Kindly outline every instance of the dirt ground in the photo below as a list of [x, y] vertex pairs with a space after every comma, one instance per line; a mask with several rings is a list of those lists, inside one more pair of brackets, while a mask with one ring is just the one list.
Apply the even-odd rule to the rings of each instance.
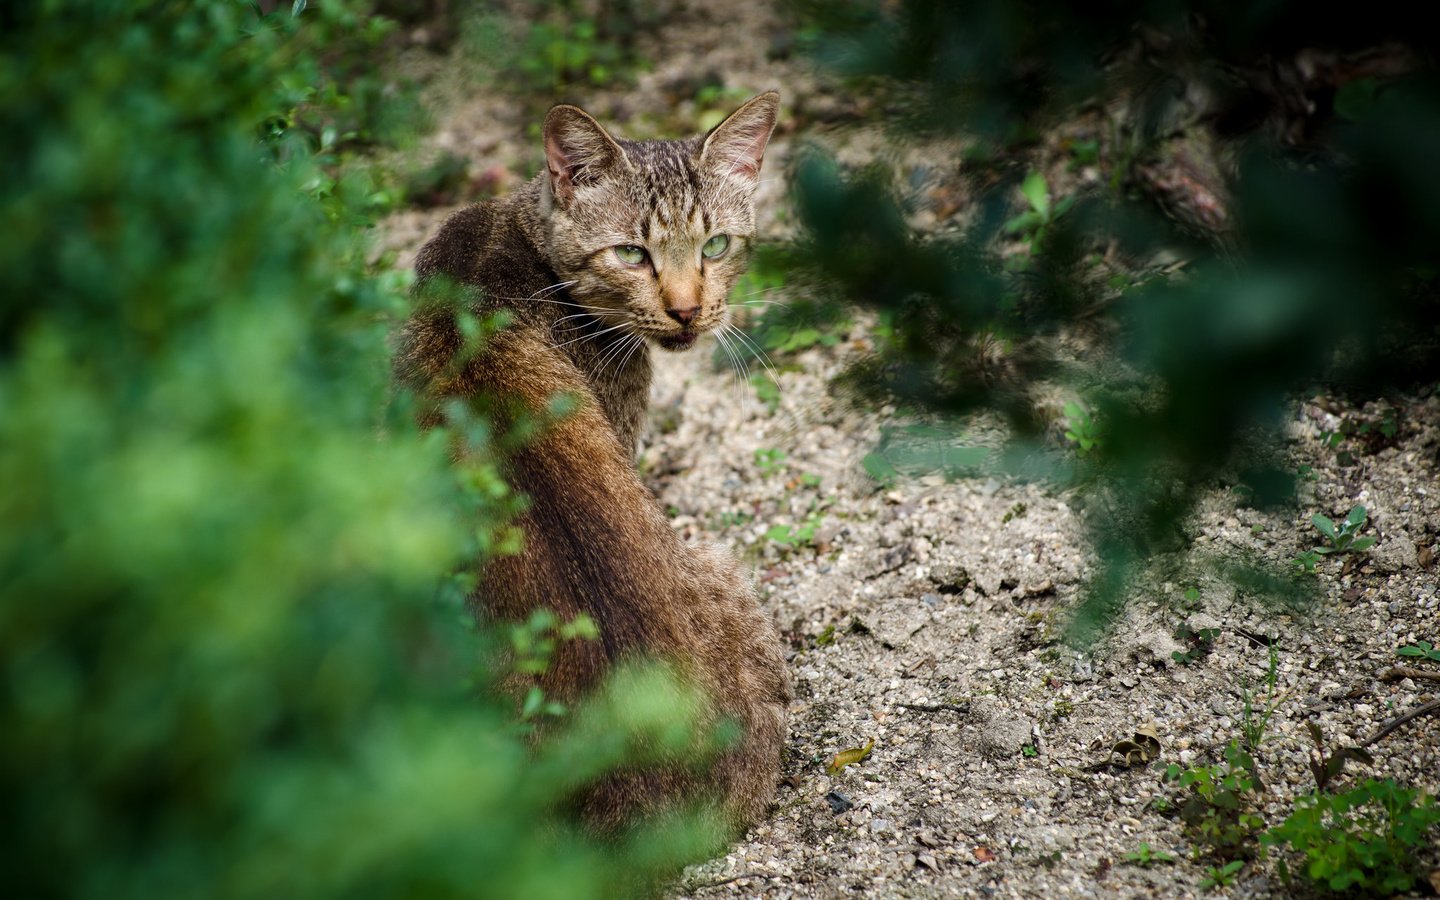
[[[1156, 808], [1178, 792], [1161, 778], [1165, 765], [1217, 762], [1225, 745], [1242, 734], [1246, 691], [1275, 707], [1257, 752], [1266, 824], [1283, 821], [1295, 797], [1313, 788], [1309, 722], [1319, 726], [1328, 747], [1359, 744], [1388, 720], [1440, 696], [1440, 681], [1385, 676], [1400, 645], [1440, 639], [1440, 393], [1392, 398], [1396, 437], [1339, 454], [1321, 440], [1344, 416], [1380, 418], [1380, 406], [1352, 409], [1319, 400], [1297, 401], [1289, 427], [1289, 453], [1314, 473], [1289, 515], [1258, 513], [1217, 484], [1189, 525], [1194, 547], [1136, 586], [1124, 621], [1104, 644], [1080, 653], [1059, 642], [1059, 622], [1092, 571], [1079, 505], [1067, 494], [1001, 479], [911, 479], [880, 486], [860, 466], [894, 411], [861, 408], [832, 391], [832, 379], [870, 343], [863, 317], [830, 346], [816, 346], [778, 359], [779, 400], [766, 404], [705, 344], [687, 354], [658, 357], [651, 428], [642, 445], [641, 468], [686, 538], [722, 543], [753, 565], [763, 604], [785, 635], [796, 693], [784, 779], [773, 814], [721, 857], [690, 869], [674, 890], [678, 897], [1197, 896], [1211, 861], [1194, 859], [1180, 820]], [[780, 88], [786, 111], [767, 158], [761, 196], [764, 235], [781, 237], [791, 226], [783, 195], [786, 161], [803, 141], [817, 139], [853, 159], [885, 154], [865, 128], [822, 125], [852, 108], [849, 99], [790, 52], [784, 18], [763, 2], [677, 3], [638, 46], [653, 66], [632, 85], [567, 95], [627, 137], [682, 136], [761, 89]], [[531, 174], [540, 159], [534, 104], [518, 103], [504, 83], [456, 66], [430, 90], [438, 125], [416, 153], [422, 158], [448, 151], [468, 159], [471, 182], [505, 189]], [[1356, 503], [1367, 507], [1374, 549], [1347, 562], [1332, 557], [1319, 563], [1315, 604], [1267, 609], [1215, 575], [1215, 562], [1243, 558], [1283, 564], [1315, 543], [1312, 514], [1341, 518]], [[1440, 791], [1440, 718], [1407, 723], [1371, 745], [1374, 765], [1352, 764], [1334, 785], [1348, 788], [1368, 774]], [[400, 212], [382, 225], [380, 241], [401, 268], [454, 206]], [[1272, 858], [1248, 863], [1220, 896], [1289, 896]], [[869, 745], [869, 756], [831, 776], [826, 766], [839, 752]], [[1147, 867], [1126, 863], [1142, 842], [1176, 860]], [[1126, 740], [1159, 758], [1128, 765], [1110, 749]], [[771, 528], [814, 526], [804, 544], [775, 540]], [[954, 212], [921, 208], [915, 218], [921, 228]], [[1440, 871], [1440, 847], [1432, 842], [1423, 869]], [[1276, 689], [1264, 686], [1272, 651], [1276, 651]], [[1182, 625], [1213, 640], [1176, 639]], [[1174, 656], [1200, 647], [1188, 663]]]

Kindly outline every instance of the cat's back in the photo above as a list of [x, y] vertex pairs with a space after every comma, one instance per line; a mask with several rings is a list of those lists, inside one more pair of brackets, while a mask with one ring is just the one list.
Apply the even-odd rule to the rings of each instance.
[[525, 302], [556, 282], [556, 277], [542, 258], [529, 233], [526, 220], [534, 206], [533, 184], [513, 194], [467, 207], [452, 214], [418, 252], [415, 263], [417, 308], [400, 333], [395, 360], [396, 373], [402, 382], [418, 388], [440, 381], [464, 343], [454, 312], [461, 308], [481, 314], [507, 310], [515, 319], [514, 328], [548, 333], [548, 317], [542, 303]]
[[420, 250], [416, 262], [417, 283], [422, 288], [439, 277], [479, 290], [480, 295], [474, 299], [480, 309], [517, 308], [517, 300], [549, 286], [553, 274], [536, 247], [527, 227], [533, 215], [535, 186], [532, 182], [511, 195], [481, 203], [455, 212]]

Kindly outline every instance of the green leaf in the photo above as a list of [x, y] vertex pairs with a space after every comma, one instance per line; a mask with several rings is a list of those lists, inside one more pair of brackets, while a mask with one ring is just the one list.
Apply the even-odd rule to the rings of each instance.
[[1346, 523], [1357, 529], [1364, 524], [1367, 518], [1367, 511], [1365, 507], [1357, 504], [1349, 512], [1346, 519]]
[[1047, 218], [1050, 210], [1050, 197], [1047, 183], [1042, 173], [1035, 171], [1028, 174], [1021, 185], [1021, 191], [1035, 212], [1041, 216]]
[[1037, 229], [1044, 224], [1044, 218], [1040, 213], [1033, 211], [1026, 211], [1006, 221], [1003, 227], [1005, 232], [1009, 234], [1024, 233]]
[[1377, 540], [1375, 537], [1367, 536], [1355, 540], [1350, 544], [1350, 549], [1357, 552], [1366, 550], [1375, 544]]
[[780, 544], [789, 544], [794, 541], [794, 537], [792, 533], [792, 526], [788, 525], [775, 525], [766, 531], [765, 536], [767, 539]]
[[523, 703], [521, 712], [522, 718], [531, 718], [541, 710], [544, 704], [544, 695], [542, 689], [537, 685], [532, 685], [527, 693]]
[[1321, 514], [1315, 514], [1311, 520], [1312, 524], [1324, 535], [1333, 541], [1337, 538], [1337, 530], [1332, 520]]
[[886, 456], [878, 452], [871, 452], [862, 459], [862, 467], [875, 481], [886, 482], [894, 480], [900, 474]]

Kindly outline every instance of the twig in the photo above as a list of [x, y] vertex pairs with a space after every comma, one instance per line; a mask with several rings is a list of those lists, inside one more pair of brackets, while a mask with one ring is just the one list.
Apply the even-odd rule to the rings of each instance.
[[968, 705], [954, 704], [945, 703], [939, 704], [924, 704], [898, 703], [897, 707], [924, 712], [933, 712], [950, 711], [962, 713], [968, 713], [969, 709]]
[[1362, 748], [1370, 745], [1378, 741], [1408, 722], [1424, 716], [1440, 712], [1440, 700], [1436, 700], [1427, 703], [1391, 720], [1359, 745]]
[[1394, 681], [1406, 678], [1436, 681], [1440, 681], [1440, 671], [1431, 671], [1402, 666], [1396, 666], [1382, 672], [1378, 677], [1382, 681]]

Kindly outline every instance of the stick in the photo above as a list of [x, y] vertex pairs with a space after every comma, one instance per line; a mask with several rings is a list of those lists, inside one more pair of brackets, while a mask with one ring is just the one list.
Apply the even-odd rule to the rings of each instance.
[[1431, 671], [1402, 666], [1397, 666], [1386, 670], [1379, 675], [1379, 679], [1383, 681], [1394, 681], [1406, 678], [1440, 681], [1440, 671]]
[[969, 711], [968, 706], [964, 705], [944, 703], [940, 704], [922, 704], [898, 703], [897, 707], [924, 712], [933, 712], [950, 711], [962, 713], [966, 713]]
[[1391, 720], [1359, 745], [1363, 748], [1375, 743], [1403, 725], [1415, 719], [1428, 715], [1440, 712], [1440, 700], [1435, 700], [1420, 706], [1411, 711]]

